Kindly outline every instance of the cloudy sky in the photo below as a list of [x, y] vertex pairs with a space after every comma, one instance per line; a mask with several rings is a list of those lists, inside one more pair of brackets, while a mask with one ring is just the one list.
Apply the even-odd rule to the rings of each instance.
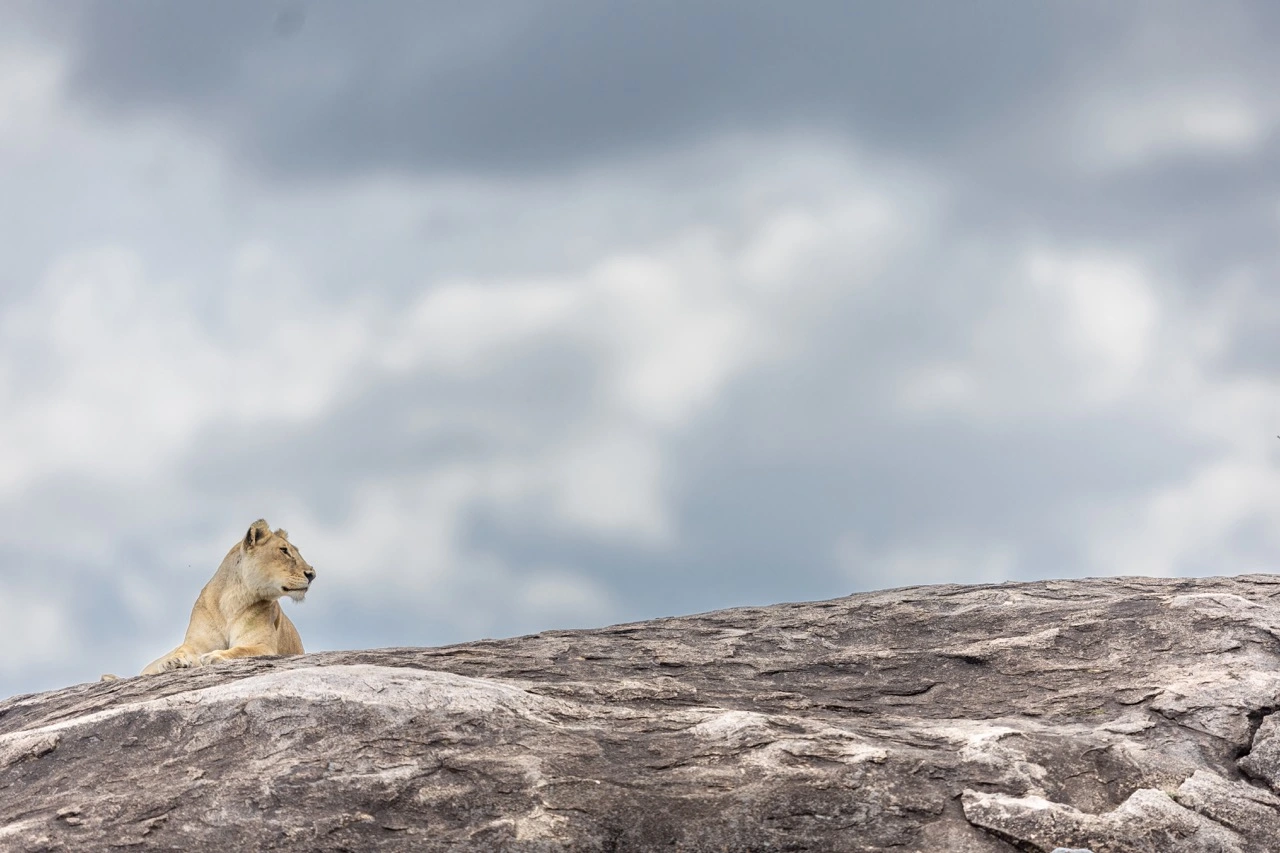
[[311, 650], [445, 643], [914, 584], [1119, 574], [1194, 575], [1273, 570], [1280, 558], [1280, 53], [1280, 6], [1272, 2], [1153, 2], [634, 0], [79, 2], [0, 1], [0, 697], [136, 670], [180, 641], [192, 600], [226, 551], [258, 516], [286, 529], [320, 574], [308, 603], [285, 605]]

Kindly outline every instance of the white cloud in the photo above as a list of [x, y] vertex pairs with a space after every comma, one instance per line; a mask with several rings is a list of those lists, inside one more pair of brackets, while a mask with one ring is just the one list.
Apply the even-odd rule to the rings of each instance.
[[502, 282], [464, 281], [442, 283], [427, 290], [410, 311], [407, 321], [399, 326], [382, 347], [381, 362], [392, 369], [406, 369], [427, 364], [436, 369], [454, 373], [474, 372], [510, 353], [512, 347], [565, 325], [579, 300], [572, 287], [557, 282]]
[[[429, 283], [407, 312], [380, 317], [371, 362], [393, 371], [429, 371], [457, 377], [511, 367], [540, 342], [572, 342], [600, 370], [600, 384], [593, 408], [555, 437], [522, 435], [524, 453], [475, 461], [471, 470], [476, 487], [458, 500], [528, 510], [564, 527], [635, 542], [674, 544], [664, 443], [713, 403], [736, 376], [805, 342], [805, 329], [823, 313], [817, 307], [853, 287], [904, 243], [900, 213], [887, 198], [855, 184], [837, 201], [804, 208], [792, 204], [780, 218], [770, 210], [736, 230], [693, 227], [641, 249], [607, 254], [572, 271], [530, 279], [493, 276]], [[483, 416], [471, 426], [491, 435], [519, 432], [518, 425], [483, 424]], [[803, 229], [786, 222], [804, 221]]]
[[[856, 180], [845, 197], [804, 205], [792, 204], [768, 213], [753, 232], [740, 260], [740, 270], [746, 281], [757, 288], [768, 291], [783, 291], [792, 296], [805, 288], [805, 282], [817, 279], [823, 287], [835, 284], [846, 287], [864, 284], [912, 235], [908, 226], [919, 228], [927, 223], [927, 208], [918, 201], [908, 202], [910, 192], [892, 199], [883, 191], [858, 186]], [[838, 270], [844, 275], [824, 276], [819, 265], [826, 266], [828, 273]]]
[[604, 587], [586, 575], [560, 570], [541, 570], [523, 581], [517, 597], [517, 606], [538, 624], [565, 626], [601, 626], [612, 620], [617, 607]]
[[583, 328], [606, 352], [615, 372], [612, 387], [616, 403], [630, 415], [659, 427], [680, 426], [702, 405], [711, 400], [728, 379], [760, 354], [756, 344], [768, 331], [746, 297], [727, 280], [727, 259], [698, 237], [672, 245], [656, 255], [614, 257], [600, 264], [591, 273], [593, 297]]
[[1176, 92], [1143, 93], [1130, 99], [1100, 105], [1095, 120], [1084, 125], [1093, 132], [1094, 155], [1100, 167], [1121, 168], [1143, 165], [1168, 156], [1186, 153], [1233, 155], [1250, 153], [1264, 140], [1272, 122], [1271, 117], [1242, 95], [1225, 92]]
[[918, 414], [942, 411], [966, 410], [973, 406], [980, 392], [979, 381], [973, 368], [966, 364], [955, 362], [938, 362], [921, 366], [907, 367], [899, 378], [897, 385], [896, 403], [905, 413]]
[[0, 485], [11, 491], [52, 470], [84, 470], [124, 478], [145, 472], [152, 461], [186, 437], [200, 417], [201, 359], [211, 354], [200, 346], [188, 317], [166, 311], [164, 293], [147, 294], [137, 255], [123, 248], [109, 247], [72, 254], [55, 264], [38, 296], [9, 311], [3, 322], [4, 341], [0, 354], [13, 364], [29, 364], [25, 381], [9, 383], [0, 428], [8, 478]]
[[[1204, 460], [1190, 466], [1173, 469], [1165, 482], [1119, 501], [1101, 495], [1091, 509], [1082, 513], [1083, 536], [1092, 564], [1114, 566], [1117, 572], [1168, 576], [1209, 571], [1225, 574], [1273, 567], [1275, 553], [1280, 550], [1280, 442], [1274, 436], [1280, 429], [1280, 382], [1256, 379], [1221, 380], [1210, 375], [1206, 364], [1169, 387], [1165, 405], [1170, 421], [1200, 442], [1209, 453]], [[1249, 532], [1253, 540], [1241, 543], [1239, 536]]]
[[[501, 630], [504, 623], [514, 619], [521, 625], [601, 625], [611, 619], [618, 608], [603, 584], [571, 568], [512, 564], [463, 540], [467, 512], [482, 502], [512, 499], [508, 484], [479, 470], [456, 466], [423, 482], [365, 487], [353, 502], [354, 509], [340, 526], [326, 525], [311, 517], [304, 506], [285, 507], [284, 513], [292, 520], [291, 538], [318, 569], [317, 604], [325, 613], [342, 613], [342, 600], [398, 612], [410, 601], [435, 636], [477, 636]], [[323, 645], [327, 630], [321, 625], [317, 638]]]
[[1098, 80], [1076, 97], [1076, 104], [1065, 112], [1071, 118], [1061, 139], [1069, 162], [1088, 173], [1100, 175], [1156, 165], [1184, 156], [1231, 158], [1253, 155], [1264, 145], [1280, 117], [1280, 104], [1267, 90], [1258, 90], [1249, 80], [1231, 76], [1224, 65], [1199, 56], [1175, 76], [1151, 77], [1146, 69], [1132, 65], [1108, 66]]
[[655, 544], [671, 539], [673, 523], [667, 503], [665, 462], [661, 449], [653, 439], [640, 432], [602, 432], [570, 442], [541, 466], [544, 480], [537, 485], [551, 493], [547, 496], [557, 516], [568, 524], [607, 535], [632, 537]]
[[[1239, 321], [1266, 309], [1267, 299], [1249, 280], [1235, 277], [1192, 306], [1175, 288], [1159, 284], [1136, 256], [1111, 252], [1038, 248], [1023, 253], [1020, 267], [1027, 286], [1010, 288], [975, 329], [968, 354], [904, 369], [896, 400], [903, 414], [952, 413], [979, 424], [1044, 423], [1059, 417], [1079, 421], [1094, 414], [1168, 424], [1165, 433], [1151, 436], [1156, 445], [1173, 438], [1197, 446], [1197, 458], [1173, 457], [1147, 488], [1086, 494], [1059, 508], [1053, 528], [1081, 548], [1081, 568], [1092, 574], [1170, 575], [1254, 570], [1267, 564], [1267, 554], [1280, 548], [1280, 504], [1280, 485], [1275, 458], [1280, 451], [1280, 383], [1260, 378], [1231, 379], [1218, 374], [1220, 360]], [[936, 563], [908, 549], [908, 556], [888, 563], [917, 576], [945, 577], [946, 560]], [[973, 567], [960, 572], [966, 578], [975, 577]]]
[[[306, 305], [271, 305], [271, 283], [255, 279], [253, 264], [242, 265], [243, 279], [236, 282], [255, 296], [235, 304], [236, 286], [232, 286], [232, 332], [224, 337], [197, 319], [196, 310], [175, 287], [149, 279], [137, 252], [119, 245], [72, 251], [54, 263], [40, 290], [5, 314], [0, 356], [8, 365], [0, 427], [0, 488], [10, 494], [52, 470], [134, 483], [159, 471], [187, 447], [200, 428], [219, 419], [274, 423], [314, 416], [338, 392], [367, 340], [363, 318], [354, 312]], [[30, 365], [20, 374], [18, 364]]]
[[746, 224], [740, 232], [694, 226], [642, 249], [606, 254], [575, 272], [532, 280], [493, 278], [427, 284], [405, 322], [394, 323], [381, 343], [381, 364], [400, 370], [424, 365], [454, 373], [492, 368], [505, 358], [518, 357], [517, 347], [542, 337], [587, 344], [605, 368], [611, 401], [618, 415], [663, 430], [684, 427], [734, 376], [762, 360], [783, 355], [815, 313], [812, 303], [825, 304], [842, 289], [863, 286], [872, 270], [903, 243], [899, 213], [888, 200], [869, 191], [849, 188], [854, 199], [810, 209], [794, 208]]
[[290, 520], [291, 536], [339, 595], [368, 600], [384, 599], [388, 594], [413, 597], [429, 595], [451, 576], [465, 572], [476, 557], [467, 553], [460, 538], [465, 514], [485, 492], [485, 482], [479, 472], [459, 465], [405, 482], [386, 481], [366, 485], [349, 498], [353, 508], [340, 525], [327, 525], [313, 519], [302, 502], [281, 509]]
[[0, 675], [8, 676], [21, 674], [50, 663], [64, 663], [76, 656], [82, 647], [83, 638], [73, 625], [68, 612], [47, 589], [23, 590], [6, 583], [0, 583], [0, 626], [4, 626], [0, 638]]
[[1160, 307], [1148, 277], [1136, 259], [1093, 253], [1066, 254], [1034, 250], [1027, 259], [1026, 269], [1030, 281], [1045, 296], [1047, 310], [1061, 322], [1060, 335], [1070, 351], [1083, 362], [1082, 384], [1089, 395], [1104, 399], [1112, 398], [1126, 391], [1142, 378], [1142, 371], [1149, 364], [1156, 341], [1155, 334], [1160, 318]]
[[835, 564], [853, 583], [864, 584], [871, 578], [878, 585], [906, 586], [956, 582], [959, 577], [968, 583], [994, 583], [1012, 579], [1018, 570], [1017, 551], [1011, 542], [970, 542], [961, 536], [941, 537], [931, 541], [875, 548], [867, 545], [863, 537], [856, 533], [847, 533], [836, 540], [832, 555]]
[[[1169, 576], [1191, 573], [1231, 574], [1274, 567], [1270, 556], [1280, 548], [1280, 506], [1280, 466], [1261, 458], [1224, 457], [1200, 466], [1184, 479], [1118, 505], [1104, 501], [1091, 517], [1090, 562], [1110, 573]], [[1233, 539], [1250, 523], [1265, 534], [1266, 551], [1238, 551]]]
[[0, 44], [0, 155], [11, 155], [19, 151], [30, 151], [44, 139], [49, 129], [50, 120], [56, 113], [59, 90], [64, 74], [64, 65], [59, 56], [49, 51], [35, 49], [32, 45]]
[[[893, 400], [899, 412], [913, 417], [943, 412], [957, 413], [980, 422], [1090, 411], [1111, 405], [1134, 394], [1145, 395], [1160, 387], [1157, 379], [1179, 370], [1193, 354], [1179, 333], [1193, 327], [1169, 299], [1169, 290], [1159, 290], [1138, 257], [1086, 249], [1068, 250], [1034, 247], [1014, 252], [998, 285], [973, 291], [982, 302], [971, 309], [977, 318], [959, 337], [961, 342], [953, 352], [919, 363], [905, 362], [898, 367]], [[1179, 346], [1172, 354], [1166, 350], [1171, 340]]]

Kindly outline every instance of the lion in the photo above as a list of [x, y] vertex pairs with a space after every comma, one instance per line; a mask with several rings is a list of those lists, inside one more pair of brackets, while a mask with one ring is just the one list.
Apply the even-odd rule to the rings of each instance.
[[204, 586], [193, 607], [185, 637], [181, 645], [148, 665], [142, 671], [143, 676], [175, 669], [210, 664], [245, 657], [304, 654], [304, 649], [298, 631], [279, 605], [278, 599], [286, 595], [300, 603], [317, 575], [282, 529], [272, 531], [265, 520], [259, 519], [250, 526], [244, 538], [231, 548], [210, 581]]

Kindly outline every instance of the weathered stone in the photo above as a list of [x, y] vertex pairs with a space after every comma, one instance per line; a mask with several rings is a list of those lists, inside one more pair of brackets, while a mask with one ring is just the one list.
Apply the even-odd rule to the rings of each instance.
[[1265, 783], [1280, 792], [1280, 714], [1273, 713], [1265, 716], [1253, 738], [1252, 747], [1248, 754], [1242, 757], [1239, 762], [1240, 769], [1250, 777]]
[[944, 851], [948, 853], [1280, 851], [1280, 639], [1280, 577], [1249, 576], [1217, 579], [1110, 579], [901, 589], [809, 604], [788, 604], [434, 649], [392, 649], [261, 659], [89, 685], [0, 701], [0, 850], [262, 850], [700, 850]]

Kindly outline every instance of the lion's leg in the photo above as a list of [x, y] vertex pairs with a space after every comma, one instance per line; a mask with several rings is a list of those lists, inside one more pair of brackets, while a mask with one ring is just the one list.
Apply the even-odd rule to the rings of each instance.
[[216, 650], [200, 655], [198, 660], [200, 665], [206, 665], [229, 660], [249, 657], [270, 656], [279, 654], [273, 645], [263, 644], [236, 645], [228, 649]]
[[199, 655], [187, 645], [182, 644], [169, 653], [159, 658], [148, 665], [142, 670], [142, 675], [148, 675], [157, 674], [174, 669], [190, 667], [198, 665]]

